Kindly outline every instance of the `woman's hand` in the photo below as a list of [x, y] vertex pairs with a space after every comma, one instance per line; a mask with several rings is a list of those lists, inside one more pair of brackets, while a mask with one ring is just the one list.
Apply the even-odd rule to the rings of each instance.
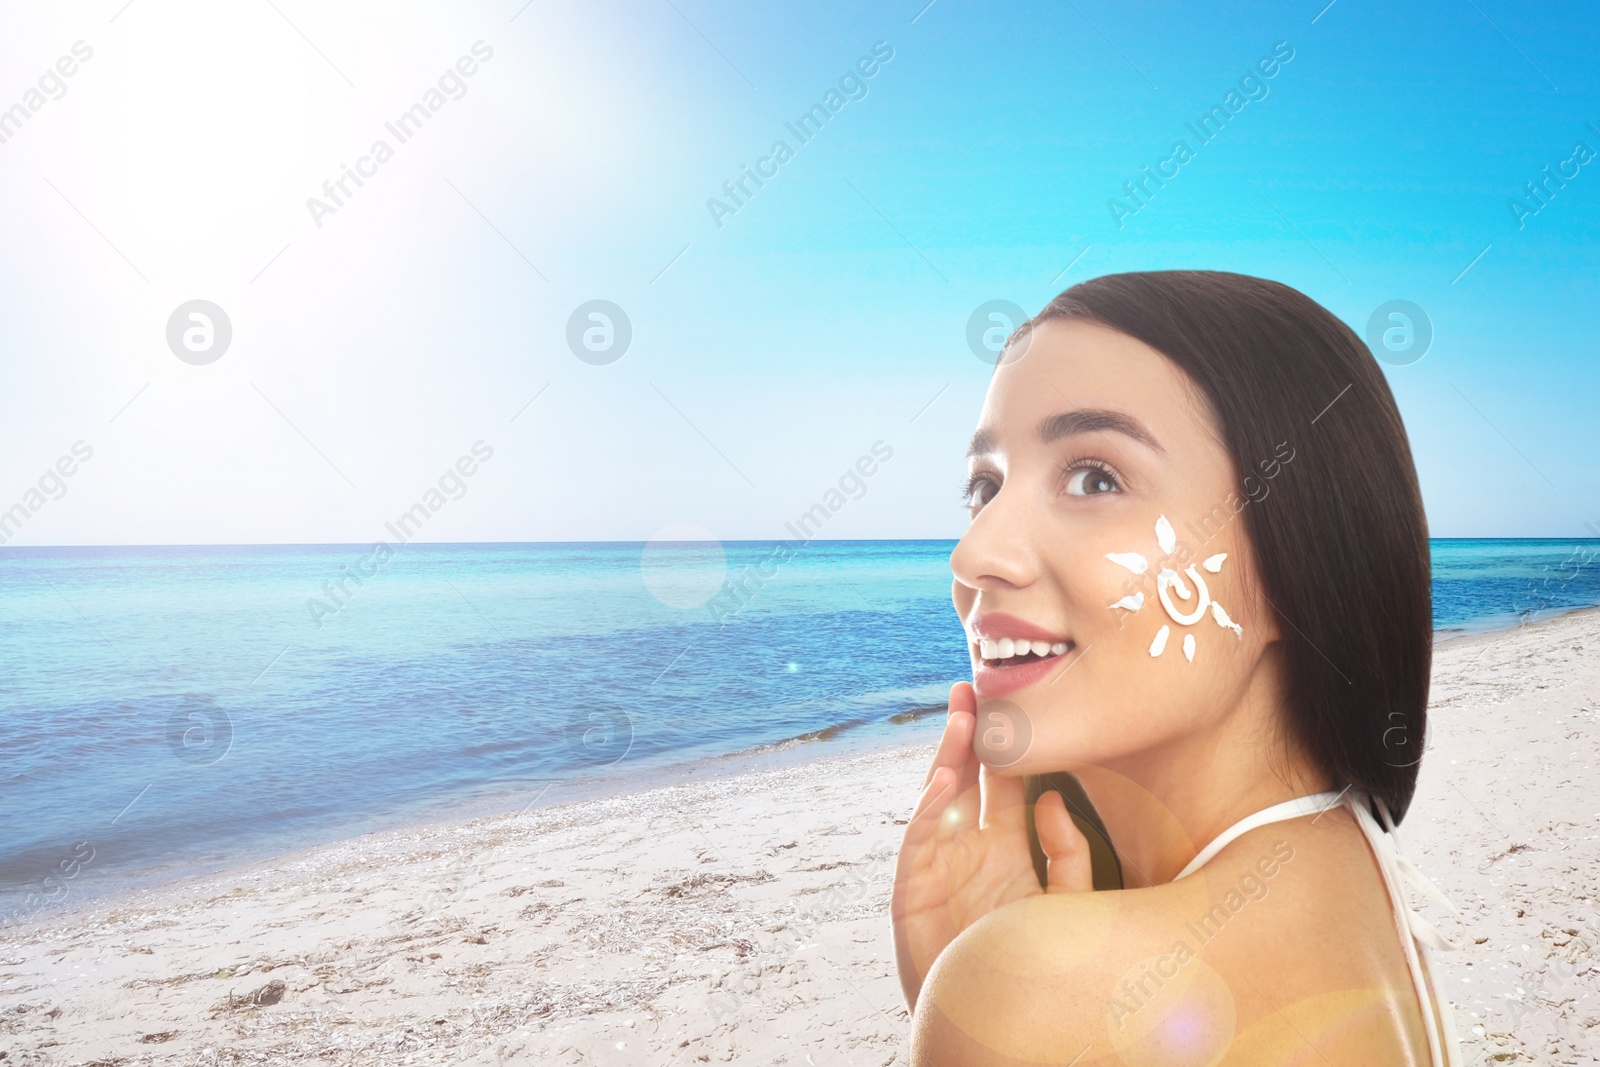
[[907, 1005], [914, 1011], [922, 983], [937, 957], [959, 934], [989, 912], [1012, 901], [1044, 892], [1074, 892], [1092, 889], [1092, 873], [1088, 843], [1071, 820], [1059, 793], [1045, 793], [1036, 806], [1034, 822], [1049, 861], [1047, 890], [1040, 889], [1030, 853], [1022, 777], [1003, 777], [980, 763], [973, 746], [979, 708], [972, 685], [962, 681], [952, 687], [946, 726], [899, 851], [891, 908], [898, 968]]

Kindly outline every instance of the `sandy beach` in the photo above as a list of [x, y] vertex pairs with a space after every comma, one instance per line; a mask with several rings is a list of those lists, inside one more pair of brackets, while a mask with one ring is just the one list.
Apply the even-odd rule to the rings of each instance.
[[[367, 835], [247, 867], [52, 910], [0, 933], [0, 1065], [300, 1064], [889, 1064], [905, 1061], [906, 1018], [895, 975], [887, 912], [894, 852], [931, 748], [921, 744], [867, 752], [824, 753], [815, 759], [562, 805], [556, 792], [528, 811]], [[1600, 796], [1594, 788], [1600, 740], [1600, 613], [1587, 611], [1509, 631], [1445, 640], [1436, 651], [1431, 744], [1401, 846], [1466, 916], [1440, 924], [1464, 949], [1438, 957], [1470, 1063], [1597, 1063], [1600, 1015]]]

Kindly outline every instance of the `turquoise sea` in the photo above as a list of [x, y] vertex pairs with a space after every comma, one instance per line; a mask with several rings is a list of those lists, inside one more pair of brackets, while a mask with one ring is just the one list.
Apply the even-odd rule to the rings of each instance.
[[[380, 558], [363, 545], [0, 549], [0, 923], [152, 879], [239, 862], [437, 814], [569, 799], [580, 789], [616, 788], [674, 768], [810, 736], [875, 742], [936, 732], [940, 719], [907, 714], [942, 702], [950, 682], [966, 674], [966, 649], [949, 601], [948, 541], [817, 542], [647, 546], [638, 543], [405, 545]], [[1436, 627], [1444, 631], [1491, 629], [1600, 602], [1600, 540], [1439, 540], [1433, 546]], [[725, 594], [706, 600], [725, 578], [743, 577], [749, 593], [742, 604]]]

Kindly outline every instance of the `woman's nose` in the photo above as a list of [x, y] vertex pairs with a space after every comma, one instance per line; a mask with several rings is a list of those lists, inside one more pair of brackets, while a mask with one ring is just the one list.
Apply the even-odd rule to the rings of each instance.
[[957, 582], [974, 589], [983, 590], [1025, 587], [1035, 579], [1037, 558], [1031, 547], [1031, 530], [1025, 511], [1008, 498], [1003, 487], [978, 513], [952, 553], [951, 568]]

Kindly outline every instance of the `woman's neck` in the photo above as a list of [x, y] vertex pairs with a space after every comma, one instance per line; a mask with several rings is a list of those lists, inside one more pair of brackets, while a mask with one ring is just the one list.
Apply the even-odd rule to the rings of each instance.
[[1280, 687], [1269, 671], [1251, 683], [1237, 707], [1213, 728], [1107, 767], [1087, 767], [1075, 770], [1106, 827], [1122, 865], [1125, 889], [1169, 883], [1204, 846], [1242, 818], [1277, 803], [1329, 789], [1328, 776], [1279, 739], [1277, 724], [1284, 721]]

